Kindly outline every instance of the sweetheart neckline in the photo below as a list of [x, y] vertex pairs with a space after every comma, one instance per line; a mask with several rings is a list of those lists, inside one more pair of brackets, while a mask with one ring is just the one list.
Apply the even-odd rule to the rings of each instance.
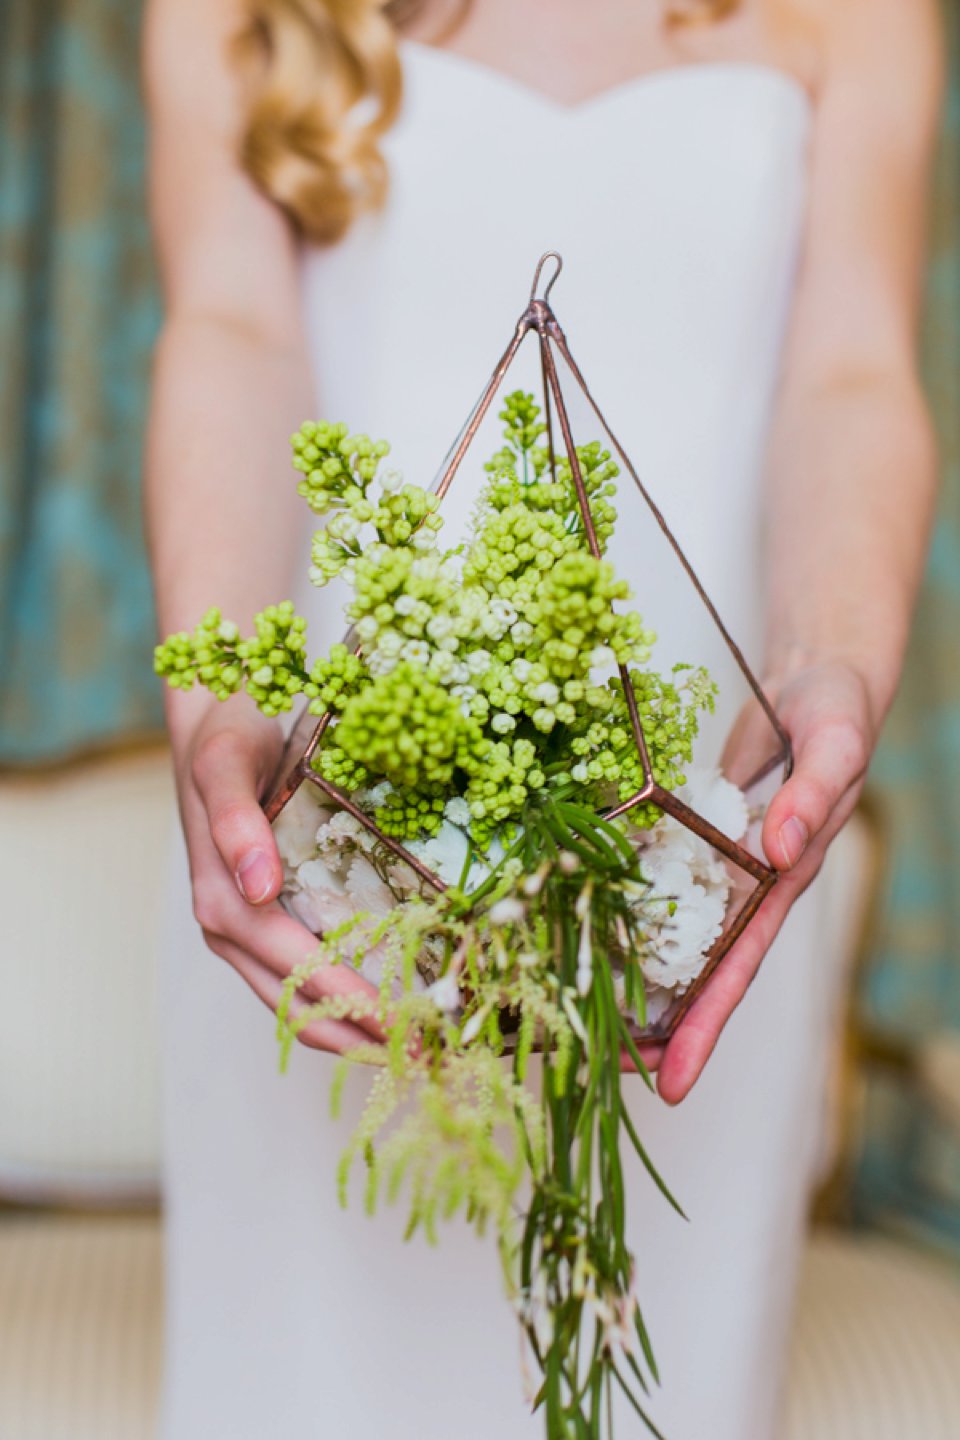
[[773, 83], [800, 100], [808, 112], [812, 111], [814, 99], [800, 79], [782, 67], [770, 63], [744, 60], [687, 62], [647, 70], [574, 103], [560, 101], [495, 67], [456, 52], [411, 39], [403, 39], [400, 43], [401, 53], [423, 57], [471, 74], [480, 82], [514, 95], [537, 108], [574, 120], [592, 113], [608, 104], [617, 102], [635, 95], [654, 93], [668, 83], [695, 78], [716, 78], [726, 73]]

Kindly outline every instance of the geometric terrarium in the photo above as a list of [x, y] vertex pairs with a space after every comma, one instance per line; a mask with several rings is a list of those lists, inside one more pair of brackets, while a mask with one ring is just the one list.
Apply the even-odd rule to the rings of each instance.
[[[582, 464], [583, 446], [596, 442], [616, 460], [616, 529], [605, 545], [658, 626], [657, 655], [682, 676], [685, 663], [703, 660], [719, 683], [720, 705], [700, 732], [694, 757], [696, 774], [729, 777], [746, 799], [732, 824], [729, 807], [712, 804], [708, 785], [697, 783], [692, 769], [687, 784], [670, 787], [659, 782], [652, 756], [658, 718], [643, 714], [625, 665], [611, 664], [611, 680], [619, 676], [638, 764], [636, 789], [613, 798], [603, 814], [609, 820], [638, 810], [663, 817], [656, 825], [670, 830], [657, 877], [664, 895], [664, 933], [669, 942], [671, 873], [682, 876], [684, 885], [709, 884], [722, 912], [687, 984], [658, 992], [655, 969], [647, 974], [646, 1026], [634, 1029], [637, 1038], [659, 1041], [668, 1038], [776, 882], [777, 874], [763, 859], [758, 840], [765, 803], [792, 770], [791, 743], [773, 708], [630, 459], [606, 421], [572, 355], [548, 298], [563, 263], [555, 252], [547, 252], [537, 266], [530, 297], [504, 353], [441, 466], [433, 490], [444, 505], [469, 514], [471, 478], [465, 459], [474, 452], [484, 455], [488, 428], [496, 421], [497, 399], [519, 375], [526, 389], [537, 393], [545, 426], [546, 476], [555, 475], [557, 465], [569, 466], [587, 549], [599, 559], [602, 546]], [[304, 784], [324, 803], [351, 816], [411, 870], [426, 889], [445, 890], [445, 883], [428, 862], [378, 826], [373, 816], [314, 766], [332, 723], [331, 711], [318, 720], [305, 711], [290, 733], [276, 778], [263, 803], [268, 818], [274, 822]], [[351, 632], [347, 647], [361, 653], [361, 641]], [[554, 272], [540, 294], [541, 277], [550, 264]], [[672, 865], [671, 854], [684, 859], [681, 866]]]

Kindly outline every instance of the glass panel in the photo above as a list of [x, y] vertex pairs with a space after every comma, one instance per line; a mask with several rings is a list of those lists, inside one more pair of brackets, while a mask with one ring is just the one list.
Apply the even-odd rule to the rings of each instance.
[[403, 860], [377, 831], [364, 825], [355, 812], [308, 779], [301, 784], [272, 824], [283, 866], [284, 884], [280, 899], [284, 908], [317, 936], [325, 935], [359, 914], [370, 917], [345, 944], [344, 957], [349, 960], [357, 953], [357, 969], [375, 984], [380, 982], [384, 957], [382, 945], [371, 947], [365, 942], [372, 926], [389, 915], [396, 905], [414, 896], [437, 893], [425, 875]]
[[641, 965], [647, 985], [647, 1025], [636, 1028], [637, 1038], [656, 1040], [668, 1037], [690, 999], [700, 990], [733, 941], [735, 929], [745, 906], [761, 897], [762, 884], [735, 860], [666, 815], [653, 830], [641, 836], [641, 867], [650, 887], [642, 903], [652, 938], [651, 950]]
[[[715, 494], [704, 496], [699, 484], [688, 489], [684, 465], [693, 461], [681, 438], [670, 451], [654, 416], [645, 412], [641, 393], [623, 419], [623, 448], [637, 457], [640, 478], [648, 476], [653, 493], [647, 499], [611, 433], [591, 405], [559, 347], [550, 346], [575, 445], [599, 442], [619, 468], [613, 500], [618, 515], [605, 552], [632, 591], [631, 608], [637, 609], [656, 636], [649, 667], [663, 676], [682, 666], [673, 677], [684, 699], [697, 687], [699, 667], [705, 667], [717, 688], [714, 713], [701, 713], [690, 775], [700, 784], [720, 770], [749, 792], [750, 807], [761, 814], [784, 776], [786, 756], [783, 741], [752, 690], [744, 666], [761, 662], [759, 543], [739, 485], [725, 492], [721, 474]], [[658, 520], [655, 502], [729, 631], [729, 639]], [[734, 492], [742, 514], [730, 515]], [[742, 663], [733, 641], [742, 649]]]

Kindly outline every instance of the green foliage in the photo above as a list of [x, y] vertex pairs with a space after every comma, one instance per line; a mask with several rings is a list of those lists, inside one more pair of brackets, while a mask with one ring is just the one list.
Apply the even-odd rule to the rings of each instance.
[[210, 609], [191, 635], [186, 632], [172, 635], [155, 649], [155, 669], [173, 688], [190, 689], [196, 682], [207, 687], [219, 699], [225, 699], [244, 688], [265, 715], [274, 716], [291, 708], [296, 695], [316, 696], [316, 687], [306, 668], [306, 621], [295, 613], [291, 602], [269, 607], [255, 617], [255, 635], [241, 640], [237, 625], [223, 619], [218, 608]]
[[[697, 712], [713, 705], [713, 686], [702, 669], [668, 681], [646, 666], [655, 637], [627, 603], [630, 589], [587, 545], [570, 462], [564, 455], [551, 464], [539, 408], [530, 395], [515, 391], [504, 402], [505, 446], [490, 460], [473, 536], [463, 551], [440, 552], [436, 542], [442, 523], [435, 496], [381, 468], [388, 446], [326, 422], [305, 424], [292, 439], [299, 491], [325, 522], [313, 540], [311, 577], [320, 586], [343, 574], [353, 586], [348, 610], [363, 659], [340, 646], [308, 667], [304, 620], [286, 603], [257, 615], [255, 636], [241, 641], [237, 628], [212, 609], [193, 633], [170, 636], [156, 651], [156, 670], [174, 686], [204, 685], [222, 700], [243, 688], [268, 716], [287, 710], [302, 693], [314, 714], [335, 713], [316, 764], [324, 777], [350, 791], [387, 779], [397, 791], [376, 813], [389, 834], [408, 841], [438, 828], [445, 797], [463, 795], [473, 816], [473, 838], [484, 848], [499, 827], [517, 820], [529, 798], [545, 786], [562, 795], [575, 783], [585, 804], [597, 809], [636, 792], [643, 778], [617, 666], [628, 667], [656, 779], [671, 789], [681, 783], [697, 730]], [[613, 531], [616, 463], [596, 442], [578, 448], [578, 464], [602, 548]], [[653, 824], [657, 813], [649, 805], [636, 813], [637, 824]]]

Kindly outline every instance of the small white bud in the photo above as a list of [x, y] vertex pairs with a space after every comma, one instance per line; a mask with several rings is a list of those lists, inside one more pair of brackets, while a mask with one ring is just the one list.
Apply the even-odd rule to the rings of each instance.
[[493, 904], [489, 911], [490, 922], [495, 925], [504, 925], [523, 921], [525, 914], [525, 908], [519, 899], [512, 897], [506, 897]]

